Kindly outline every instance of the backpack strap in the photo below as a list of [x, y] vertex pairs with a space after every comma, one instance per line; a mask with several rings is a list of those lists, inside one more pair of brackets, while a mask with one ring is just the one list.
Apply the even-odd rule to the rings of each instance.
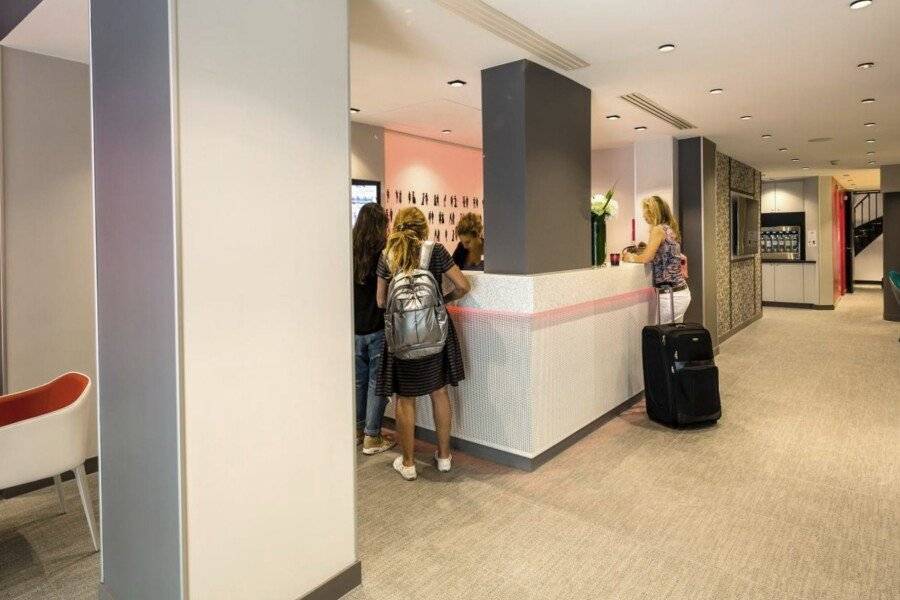
[[420, 252], [420, 261], [419, 268], [422, 270], [428, 270], [432, 253], [434, 248], [435, 242], [430, 240], [423, 242]]

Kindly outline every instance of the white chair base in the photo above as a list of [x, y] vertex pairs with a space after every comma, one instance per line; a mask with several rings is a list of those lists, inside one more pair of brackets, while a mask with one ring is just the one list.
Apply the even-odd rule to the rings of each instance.
[[[99, 551], [100, 538], [93, 510], [92, 497], [88, 486], [84, 464], [78, 466], [73, 470], [81, 501], [91, 536], [93, 546], [95, 551]], [[53, 477], [61, 508], [63, 513], [67, 512], [60, 474]]]

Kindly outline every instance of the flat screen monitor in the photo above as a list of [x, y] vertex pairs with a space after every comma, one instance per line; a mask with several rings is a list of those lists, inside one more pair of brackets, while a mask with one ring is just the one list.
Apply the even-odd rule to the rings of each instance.
[[352, 224], [355, 225], [360, 209], [366, 204], [374, 202], [380, 202], [381, 195], [380, 190], [381, 184], [377, 181], [360, 180], [354, 179], [351, 183], [351, 202]]

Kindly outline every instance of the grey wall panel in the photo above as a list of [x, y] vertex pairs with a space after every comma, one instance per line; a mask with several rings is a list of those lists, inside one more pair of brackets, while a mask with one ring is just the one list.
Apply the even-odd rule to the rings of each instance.
[[384, 128], [353, 121], [351, 125], [351, 178], [356, 179], [371, 180], [385, 182], [385, 159]]
[[91, 10], [97, 284], [102, 517], [104, 581], [106, 591], [115, 598], [133, 600], [166, 600], [182, 598], [182, 529], [181, 524], [178, 354], [175, 235], [171, 125], [169, 11], [167, 0], [92, 0]]
[[482, 74], [482, 87], [486, 247], [486, 271], [502, 273], [537, 273], [590, 267], [590, 90], [555, 72], [526, 60], [487, 69]]
[[526, 273], [528, 269], [528, 262], [524, 250], [527, 233], [526, 195], [525, 63], [521, 61], [488, 69], [482, 72], [482, 117], [484, 161], [484, 209], [486, 256], [486, 272]]
[[42, 0], [3, 0], [0, 3], [0, 40], [4, 39]]

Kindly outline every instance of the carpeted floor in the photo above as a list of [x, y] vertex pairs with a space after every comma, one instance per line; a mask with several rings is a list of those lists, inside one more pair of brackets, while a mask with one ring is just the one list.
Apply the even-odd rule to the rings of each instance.
[[[344, 600], [539, 599], [843, 600], [900, 598], [900, 342], [900, 324], [881, 321], [880, 291], [868, 290], [846, 297], [834, 312], [766, 308], [765, 317], [724, 344], [719, 358], [724, 415], [718, 426], [706, 430], [670, 431], [648, 422], [640, 404], [529, 475], [457, 454], [453, 472], [445, 476], [423, 465], [418, 482], [406, 483], [389, 467], [395, 453], [359, 458], [359, 547], [364, 583]], [[0, 502], [0, 600], [62, 600], [96, 598], [98, 568], [72, 481], [66, 483], [70, 513], [59, 517], [53, 488]], [[431, 450], [422, 445], [420, 458], [426, 463]]]
[[[359, 545], [364, 585], [346, 596], [347, 600], [438, 599], [767, 599], [900, 599], [900, 325], [881, 321], [880, 290], [865, 290], [845, 298], [834, 312], [766, 308], [764, 318], [724, 343], [719, 358], [724, 416], [714, 429], [675, 432], [649, 423], [640, 404], [529, 475], [458, 455], [451, 474], [444, 476], [424, 465], [417, 482], [405, 483], [389, 467], [395, 454], [359, 458]], [[426, 465], [431, 450], [423, 446], [420, 460]]]

